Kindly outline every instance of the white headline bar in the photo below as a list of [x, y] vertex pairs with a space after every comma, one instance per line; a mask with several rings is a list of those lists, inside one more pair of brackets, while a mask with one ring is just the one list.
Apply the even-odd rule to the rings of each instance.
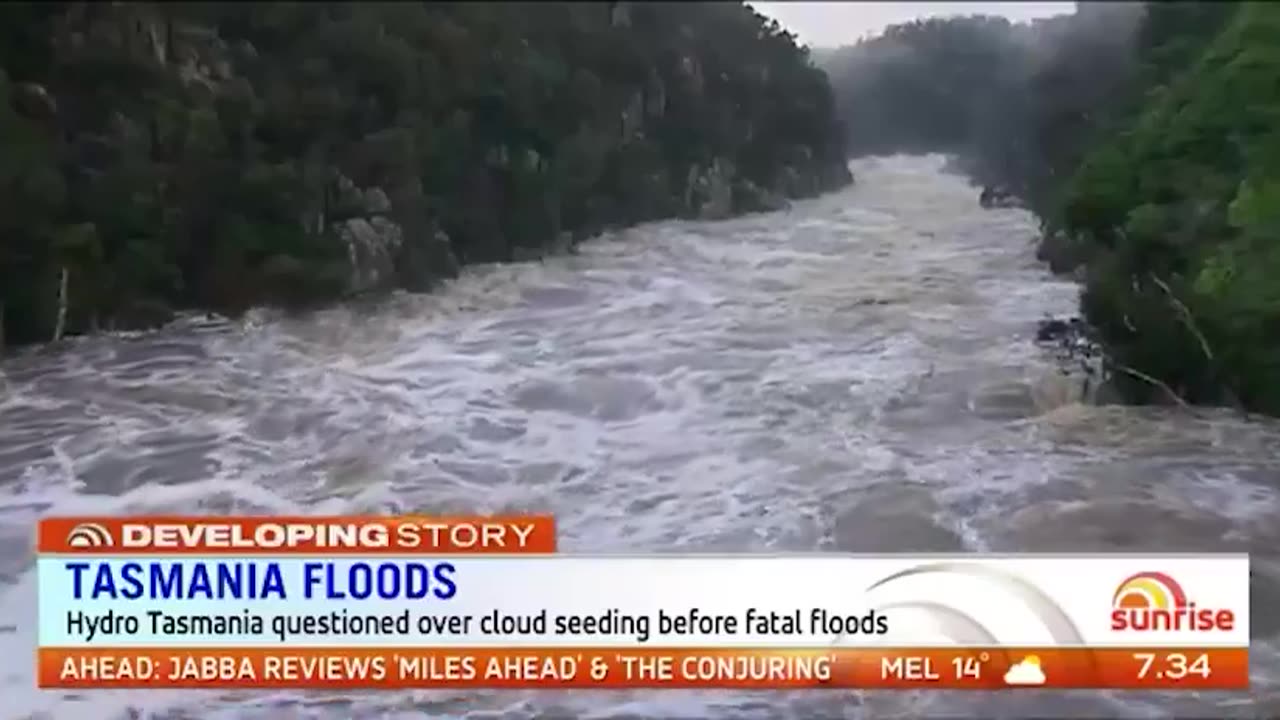
[[39, 634], [41, 646], [252, 646], [285, 642], [300, 646], [736, 646], [740, 647], [1006, 645], [1049, 647], [1143, 645], [1246, 646], [1249, 638], [1249, 576], [1247, 556], [917, 557], [699, 557], [458, 556], [421, 558], [367, 555], [363, 557], [118, 556], [44, 556], [39, 559]]

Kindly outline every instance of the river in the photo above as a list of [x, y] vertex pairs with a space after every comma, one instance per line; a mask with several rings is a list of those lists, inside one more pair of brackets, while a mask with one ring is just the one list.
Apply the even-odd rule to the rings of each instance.
[[[1280, 424], [1221, 412], [1083, 405], [1048, 353], [1031, 343], [1039, 318], [1075, 312], [1077, 287], [1049, 275], [1034, 257], [1035, 222], [1019, 209], [982, 211], [965, 179], [945, 173], [940, 157], [872, 159], [854, 163], [858, 185], [781, 212], [714, 223], [666, 221], [589, 242], [577, 256], [472, 270], [438, 293], [337, 308], [300, 318], [258, 311], [237, 322], [187, 320], [155, 333], [82, 339], [17, 354], [0, 363], [0, 616], [0, 718], [162, 717], [169, 718], [467, 718], [699, 716], [703, 717], [1124, 716], [1276, 716], [1280, 699]], [[1254, 555], [1252, 690], [1244, 694], [733, 693], [729, 692], [542, 693], [429, 691], [347, 695], [149, 691], [69, 694], [33, 690], [34, 623], [33, 524], [41, 515], [85, 513], [486, 513], [508, 510], [555, 513], [564, 550], [621, 551], [1251, 551]]]

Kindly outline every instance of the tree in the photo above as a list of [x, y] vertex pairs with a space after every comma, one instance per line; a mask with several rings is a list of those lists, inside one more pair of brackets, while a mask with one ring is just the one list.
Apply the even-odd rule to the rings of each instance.
[[807, 192], [840, 184], [845, 161], [828, 85], [789, 36], [740, 3], [245, 3], [14, 3], [0, 6], [0, 68], [13, 78], [0, 84], [0, 210], [0, 325], [12, 340], [41, 340], [103, 324], [148, 325], [173, 308], [195, 307], [234, 311], [262, 301], [310, 304], [351, 292], [365, 254], [395, 266], [377, 277], [418, 289], [455, 270], [457, 260], [502, 260], [562, 245], [563, 232], [580, 239], [609, 226], [683, 212], [690, 166], [698, 177], [735, 165], [762, 187], [781, 187], [780, 178], [806, 178], [785, 188]]

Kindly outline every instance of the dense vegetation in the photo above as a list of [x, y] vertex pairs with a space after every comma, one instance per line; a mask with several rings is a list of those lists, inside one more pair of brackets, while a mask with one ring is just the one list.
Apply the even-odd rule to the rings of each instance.
[[[1189, 65], [1149, 92], [1145, 106], [1132, 122], [1091, 151], [1067, 187], [1059, 214], [1062, 231], [1077, 244], [1090, 272], [1084, 298], [1084, 311], [1119, 360], [1156, 378], [1191, 401], [1237, 403], [1280, 415], [1280, 5], [1244, 4]], [[1174, 44], [1196, 39], [1200, 29], [1192, 27], [1190, 36], [1174, 36]]]
[[788, 33], [740, 3], [11, 3], [0, 3], [0, 341], [42, 340], [96, 328], [151, 325], [181, 306], [235, 311], [260, 302], [302, 303], [391, 286], [422, 290], [463, 263], [519, 259], [571, 245], [607, 227], [674, 215], [722, 216], [732, 212], [770, 208], [850, 181], [828, 81]]
[[983, 18], [916, 23], [832, 56], [828, 61], [840, 107], [848, 114], [854, 152], [936, 149], [958, 154], [962, 165], [982, 183], [1006, 186], [1022, 197], [1044, 222], [1043, 256], [1060, 271], [1077, 271], [1085, 281], [1082, 310], [1107, 351], [1115, 383], [1133, 399], [1228, 404], [1280, 415], [1280, 81], [1280, 5], [1261, 3], [1151, 3], [1145, 6], [1081, 3], [1077, 14], [1020, 27]]
[[1007, 187], [1037, 209], [1047, 211], [1058, 179], [1069, 174], [1115, 101], [1131, 84], [1133, 36], [1142, 16], [1140, 6], [1118, 3], [1081, 3], [1076, 15], [1055, 17], [1029, 24], [1012, 24], [1006, 19], [981, 16], [931, 19], [889, 28], [884, 34], [824, 58], [837, 94], [837, 106], [846, 122], [851, 152], [856, 155], [900, 152], [941, 151], [956, 154], [963, 168], [982, 183]]

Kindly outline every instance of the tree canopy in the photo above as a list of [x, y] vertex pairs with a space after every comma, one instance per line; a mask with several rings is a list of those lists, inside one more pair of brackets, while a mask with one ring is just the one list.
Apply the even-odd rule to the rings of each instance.
[[100, 327], [150, 325], [181, 306], [233, 311], [261, 302], [308, 303], [377, 287], [425, 288], [463, 263], [517, 259], [572, 244], [607, 227], [678, 215], [714, 216], [769, 207], [848, 182], [844, 143], [827, 80], [792, 36], [741, 3], [291, 3], [155, 3], [15, 2], [0, 4], [0, 329], [10, 341], [38, 340]]
[[1115, 380], [1133, 400], [1157, 400], [1173, 392], [1186, 401], [1230, 404], [1280, 415], [1280, 220], [1280, 43], [1280, 6], [1266, 3], [1079, 3], [1077, 13], [1019, 26], [988, 18], [932, 20], [889, 29], [884, 35], [825, 58], [855, 154], [929, 150], [955, 153], [962, 167], [983, 184], [1004, 186], [1021, 197], [1045, 224], [1042, 254], [1058, 271], [1080, 271], [1085, 282], [1081, 306], [1115, 367], [1137, 372], [1117, 374]]

